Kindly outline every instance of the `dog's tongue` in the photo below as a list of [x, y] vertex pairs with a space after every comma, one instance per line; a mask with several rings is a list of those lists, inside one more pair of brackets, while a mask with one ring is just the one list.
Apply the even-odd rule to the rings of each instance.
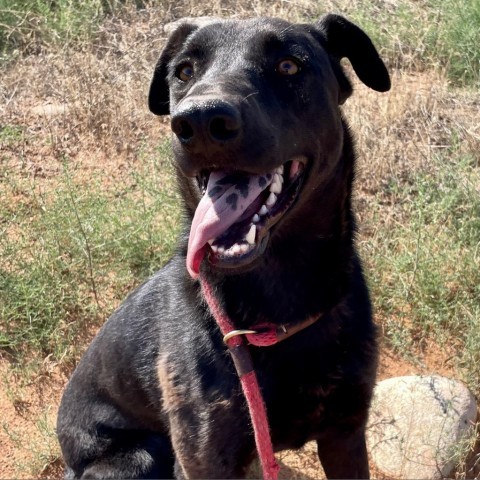
[[192, 278], [197, 279], [201, 263], [206, 252], [208, 240], [217, 238], [239, 219], [246, 210], [272, 181], [273, 175], [269, 173], [264, 175], [251, 175], [240, 172], [213, 171], [210, 175], [206, 191], [197, 208], [192, 222], [189, 239], [187, 257], [187, 268]]

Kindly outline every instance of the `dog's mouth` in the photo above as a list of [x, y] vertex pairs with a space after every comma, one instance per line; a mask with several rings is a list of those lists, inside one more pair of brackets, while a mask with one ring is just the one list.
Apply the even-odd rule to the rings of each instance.
[[197, 278], [202, 260], [207, 254], [209, 262], [218, 268], [227, 269], [244, 267], [260, 256], [267, 246], [270, 230], [285, 214], [292, 206], [297, 198], [304, 180], [307, 161], [303, 156], [291, 160], [271, 171], [262, 175], [250, 174], [246, 172], [218, 170], [203, 171], [196, 177], [203, 196], [196, 209], [190, 233], [187, 256], [187, 268], [192, 278]]

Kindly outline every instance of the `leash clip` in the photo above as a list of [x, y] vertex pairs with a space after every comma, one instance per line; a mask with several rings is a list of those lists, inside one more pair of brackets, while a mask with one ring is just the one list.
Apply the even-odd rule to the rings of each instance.
[[251, 334], [255, 334], [258, 332], [254, 330], [233, 330], [227, 334], [223, 337], [223, 342], [228, 345], [227, 342], [232, 338], [236, 336], [243, 335]]

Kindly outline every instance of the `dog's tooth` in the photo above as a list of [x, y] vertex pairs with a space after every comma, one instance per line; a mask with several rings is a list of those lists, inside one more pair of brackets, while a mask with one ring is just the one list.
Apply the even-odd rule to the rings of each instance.
[[256, 225], [251, 225], [250, 229], [245, 238], [248, 243], [248, 244], [252, 245], [255, 244], [256, 230]]
[[241, 252], [241, 248], [239, 244], [235, 244], [231, 247], [230, 251], [231, 250], [233, 254], [239, 254]]
[[208, 243], [211, 247], [215, 239], [210, 239], [209, 241], [208, 239]]
[[225, 247], [223, 246], [221, 246], [217, 248], [217, 251], [218, 253], [223, 255], [225, 252]]
[[280, 166], [276, 169], [276, 172], [281, 175], [283, 175], [284, 171], [284, 166], [282, 165]]
[[282, 185], [280, 181], [276, 180], [271, 184], [270, 188], [270, 192], [277, 194], [281, 193], [282, 189]]
[[260, 220], [260, 216], [257, 214], [255, 214], [252, 218], [252, 222], [254, 223], [258, 223]]
[[240, 247], [240, 253], [245, 254], [249, 249], [249, 245], [247, 244], [241, 244]]
[[269, 207], [274, 205], [277, 199], [276, 195], [272, 192], [269, 196], [266, 202], [266, 205]]
[[267, 214], [268, 213], [268, 209], [267, 209], [266, 205], [262, 205], [261, 209], [259, 211], [259, 215], [261, 215], [262, 216]]
[[214, 253], [217, 253], [218, 251], [218, 246], [214, 245], [211, 245], [211, 248]]
[[280, 175], [277, 173], [275, 173], [272, 183], [273, 184], [277, 183], [280, 184], [281, 184], [281, 175]]
[[282, 184], [284, 183], [284, 181], [283, 174], [278, 174], [277, 172], [276, 176], [276, 180]]

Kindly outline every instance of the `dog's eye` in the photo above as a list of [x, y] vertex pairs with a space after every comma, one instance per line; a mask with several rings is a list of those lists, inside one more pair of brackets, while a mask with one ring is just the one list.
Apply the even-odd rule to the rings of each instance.
[[294, 60], [289, 58], [290, 59], [285, 59], [279, 62], [276, 69], [279, 74], [284, 75], [294, 75], [299, 72], [300, 68], [299, 64]]
[[181, 81], [186, 82], [192, 78], [194, 74], [194, 70], [192, 65], [189, 63], [183, 63], [177, 68], [176, 75]]

